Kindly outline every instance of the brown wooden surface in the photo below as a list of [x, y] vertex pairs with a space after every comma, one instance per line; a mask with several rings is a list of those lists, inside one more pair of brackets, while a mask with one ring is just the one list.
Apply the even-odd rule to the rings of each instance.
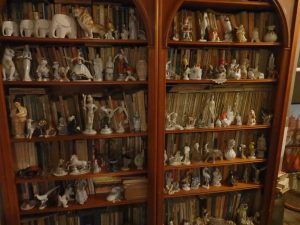
[[213, 7], [213, 8], [217, 7], [228, 8], [232, 9], [232, 8], [240, 10], [246, 9], [251, 10], [269, 10], [273, 9], [273, 5], [269, 2], [259, 1], [241, 1], [235, 0], [237, 1], [223, 0], [186, 0], [183, 5], [186, 6], [194, 6], [194, 7], [201, 4], [201, 7], [205, 8], [209, 8]]
[[281, 45], [281, 43], [277, 42], [245, 42], [241, 43], [237, 42], [214, 42], [206, 41], [208, 42], [192, 41], [177, 41], [169, 40], [168, 42], [168, 46], [176, 46], [195, 47], [225, 47], [236, 48], [240, 47], [245, 48], [259, 48], [266, 47], [264, 48], [271, 47], [277, 47]]
[[294, 211], [299, 212], [300, 212], [300, 192], [295, 190], [289, 190], [288, 192], [284, 193], [284, 202], [285, 208], [287, 208]]
[[[268, 83], [273, 83], [277, 82], [277, 79], [257, 79], [253, 80], [247, 79], [241, 79], [239, 80], [228, 80], [223, 84], [251, 84]], [[210, 80], [166, 80], [166, 84], [216, 84], [214, 81]], [[220, 85], [222, 85], [221, 83]]]

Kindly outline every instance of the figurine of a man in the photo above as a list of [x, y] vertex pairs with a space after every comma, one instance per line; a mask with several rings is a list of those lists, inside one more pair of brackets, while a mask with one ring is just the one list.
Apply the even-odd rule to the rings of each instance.
[[15, 134], [15, 138], [24, 138], [25, 136], [25, 129], [27, 117], [27, 108], [23, 106], [22, 107], [22, 103], [21, 99], [17, 98], [14, 101], [14, 108], [12, 111], [11, 115], [14, 127]]
[[86, 129], [82, 132], [85, 134], [91, 135], [95, 135], [96, 133], [97, 132], [93, 129], [94, 113], [97, 111], [98, 107], [94, 104], [93, 99], [94, 98], [90, 95], [83, 95], [84, 102], [83, 105], [83, 110], [85, 111], [86, 115], [85, 122], [86, 120], [85, 126], [86, 124]]

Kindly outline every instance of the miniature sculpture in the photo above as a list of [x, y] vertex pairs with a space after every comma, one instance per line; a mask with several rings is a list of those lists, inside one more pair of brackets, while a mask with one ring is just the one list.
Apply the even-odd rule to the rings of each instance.
[[202, 161], [202, 151], [199, 150], [200, 146], [201, 145], [197, 142], [196, 142], [193, 147], [192, 158], [193, 160], [198, 162], [201, 161]]
[[232, 159], [236, 158], [236, 151], [235, 153], [234, 148], [236, 143], [234, 139], [231, 139], [228, 141], [227, 150], [225, 153], [225, 158], [228, 160], [234, 160]]
[[137, 19], [135, 15], [135, 10], [132, 8], [130, 8], [129, 11], [129, 39], [132, 40], [136, 40], [137, 38]]
[[186, 67], [184, 72], [183, 75], [183, 80], [189, 80], [190, 78], [189, 79], [191, 72], [191, 71], [189, 67]]
[[167, 165], [168, 159], [168, 155], [166, 150], [164, 150], [164, 165]]
[[236, 120], [236, 125], [241, 126], [242, 124], [242, 119], [239, 113], [238, 112], [235, 118]]
[[256, 27], [254, 27], [252, 33], [251, 42], [260, 42], [259, 33], [258, 28]]
[[6, 81], [12, 81], [16, 80], [17, 73], [15, 65], [13, 61], [13, 59], [15, 56], [15, 52], [13, 49], [9, 48], [5, 48], [2, 60], [2, 64], [3, 68], [2, 67], [3, 80]]
[[135, 157], [134, 162], [138, 170], [142, 170], [144, 165], [145, 156], [144, 149], [143, 149], [137, 153]]
[[227, 183], [229, 186], [233, 186], [237, 185], [237, 182], [234, 171], [230, 170], [229, 173], [229, 175], [227, 179]]
[[79, 80], [80, 81], [90, 81], [94, 78], [93, 77], [90, 72], [86, 65], [83, 63], [92, 63], [89, 61], [85, 60], [82, 54], [82, 50], [78, 50], [78, 56], [73, 58], [68, 58], [68, 57], [66, 58], [72, 61], [73, 65], [71, 73], [72, 80], [75, 81]]
[[28, 120], [27, 118], [26, 125], [26, 132], [27, 130], [26, 134], [26, 138], [27, 138], [31, 139], [36, 128], [36, 127], [33, 122], [33, 120], [29, 118]]
[[47, 207], [47, 203], [49, 195], [57, 189], [60, 187], [58, 186], [57, 186], [53, 188], [46, 193], [42, 195], [35, 194], [35, 196], [40, 202], [40, 204], [39, 209], [42, 210], [46, 208]]
[[135, 69], [129, 66], [126, 67], [126, 72], [125, 74], [126, 76], [124, 80], [127, 81], [136, 81], [136, 79], [133, 75], [133, 74], [135, 71]]
[[21, 19], [20, 26], [20, 33], [21, 37], [31, 37], [33, 34], [34, 27], [34, 23], [33, 20], [27, 19], [23, 19], [22, 21]]
[[175, 129], [183, 130], [183, 127], [181, 125], [177, 124], [177, 118], [178, 114], [174, 112], [170, 112], [172, 113], [167, 113], [166, 118], [167, 119], [166, 126], [166, 130], [177, 130]]
[[197, 176], [193, 176], [192, 179], [191, 185], [191, 189], [198, 189], [200, 186], [200, 178]]
[[264, 126], [265, 125], [269, 125], [270, 126], [271, 125], [271, 121], [273, 116], [272, 114], [267, 114], [263, 112], [262, 113], [262, 117]]
[[250, 169], [248, 165], [246, 165], [244, 170], [243, 173], [242, 181], [245, 183], [248, 183], [250, 179]]
[[58, 68], [58, 73], [60, 78], [59, 81], [69, 82], [70, 81], [68, 77], [67, 78], [68, 71], [69, 73], [70, 68], [69, 66], [65, 67], [61, 66]]
[[123, 171], [127, 171], [129, 170], [129, 166], [132, 160], [125, 147], [123, 145], [122, 150], [122, 155], [123, 165], [121, 169]]
[[275, 68], [275, 58], [273, 53], [271, 53], [269, 57], [268, 63], [267, 70], [269, 77], [273, 77], [272, 78], [276, 75], [277, 72]]
[[221, 84], [227, 81], [226, 76], [226, 69], [224, 64], [222, 63], [221, 63], [218, 68], [214, 69], [216, 70], [214, 72], [212, 65], [210, 71], [212, 71], [214, 77], [215, 75], [216, 79], [212, 79], [215, 83], [220, 84]]
[[218, 118], [215, 123], [215, 126], [218, 127], [222, 127], [222, 121]]
[[77, 120], [75, 116], [73, 115], [72, 115], [68, 117], [68, 120], [67, 129], [70, 134], [76, 134], [81, 132], [81, 129]]
[[105, 80], [106, 80], [110, 81], [113, 80], [114, 64], [112, 60], [112, 58], [113, 57], [109, 56], [107, 62], [106, 61], [105, 74]]
[[185, 144], [184, 151], [184, 159], [183, 164], [186, 165], [190, 165], [191, 164], [190, 157], [190, 147], [186, 145]]
[[60, 81], [59, 68], [59, 63], [56, 61], [54, 61], [52, 66], [53, 72], [53, 77], [54, 81]]
[[123, 101], [121, 101], [119, 105], [114, 111], [119, 113], [120, 114], [124, 114], [125, 116], [124, 120], [120, 121], [118, 125], [118, 129], [115, 131], [118, 133], [124, 133], [125, 131], [124, 126], [123, 128], [123, 123], [128, 124], [129, 118], [127, 109], [125, 105], [125, 102]]
[[254, 142], [250, 142], [249, 147], [249, 154], [248, 158], [251, 159], [255, 159], [256, 158], [255, 153], [256, 151], [254, 146]]
[[45, 59], [41, 59], [41, 60], [38, 66], [36, 71], [37, 75], [37, 80], [40, 81], [48, 81], [50, 80], [49, 73], [50, 69], [48, 67], [48, 61]]
[[208, 127], [212, 128], [214, 127], [214, 123], [216, 116], [216, 108], [214, 99], [214, 95], [212, 95], [208, 104], [209, 113], [208, 118]]
[[78, 175], [85, 174], [90, 172], [90, 166], [91, 168], [90, 162], [86, 161], [79, 160], [77, 155], [73, 154], [70, 159], [70, 161], [68, 165], [68, 171], [70, 167], [71, 169], [70, 175]]
[[169, 164], [173, 166], [177, 166], [182, 164], [183, 156], [181, 156], [179, 151], [177, 151], [175, 155], [176, 156], [171, 156], [169, 159]]
[[37, 204], [36, 200], [24, 200], [21, 205], [20, 208], [21, 210], [25, 211], [33, 209], [36, 205]]
[[257, 157], [259, 158], [263, 158], [265, 157], [265, 153], [267, 149], [267, 148], [266, 144], [267, 146], [266, 140], [264, 136], [264, 134], [260, 134], [262, 135], [258, 138], [257, 143]]
[[169, 80], [171, 79], [174, 73], [173, 72], [171, 66], [172, 68], [172, 62], [170, 61], [169, 60], [166, 64], [165, 68], [166, 72], [166, 79]]
[[73, 38], [77, 38], [77, 27], [74, 18], [64, 14], [54, 14], [52, 17], [52, 22], [50, 28], [50, 36], [56, 38], [66, 38], [64, 37]]
[[68, 201], [70, 201], [74, 200], [71, 196], [75, 194], [72, 187], [70, 186], [68, 186], [65, 190], [63, 195], [59, 195], [58, 198], [58, 207], [62, 207], [61, 206], [64, 208], [67, 208], [68, 206]]
[[249, 60], [247, 58], [243, 58], [241, 62], [240, 68], [241, 70], [241, 77], [242, 79], [246, 79], [248, 74]]
[[46, 19], [39, 19], [38, 13], [37, 12], [34, 16], [35, 21], [34, 22], [34, 36], [40, 38], [45, 38], [46, 36], [50, 37], [50, 31], [51, 21]]
[[[113, 23], [109, 20], [108, 20], [106, 24], [106, 31], [107, 31], [104, 36], [106, 40], [107, 39], [113, 39], [111, 40], [115, 39], [114, 34], [113, 36], [114, 32], [116, 37], [117, 36], [120, 35], [117, 33], [119, 32], [115, 30]], [[116, 39], [118, 39], [117, 37]]]
[[93, 161], [93, 173], [97, 173], [101, 172], [101, 168], [98, 163], [98, 161], [99, 160], [95, 159]]
[[111, 123], [111, 119], [113, 118], [115, 111], [116, 110], [111, 109], [106, 106], [101, 106], [100, 111], [104, 112], [107, 119], [106, 123], [104, 127], [104, 128], [101, 129], [101, 134], [110, 134], [112, 133], [112, 129], [109, 127]]
[[267, 167], [259, 168], [261, 169], [256, 168], [253, 164], [252, 167], [254, 170], [253, 182], [256, 184], [260, 184], [260, 178], [261, 172], [265, 170], [266, 168]]
[[231, 42], [233, 41], [233, 37], [232, 32], [233, 31], [232, 27], [231, 22], [228, 16], [227, 15], [224, 19], [224, 23], [223, 21], [225, 33], [224, 41]]
[[127, 29], [125, 24], [122, 25], [121, 38], [123, 40], [128, 40], [129, 38], [129, 33], [128, 29]]
[[225, 127], [229, 126], [233, 123], [234, 119], [234, 113], [231, 108], [231, 106], [228, 106], [227, 109], [227, 111], [222, 113], [220, 117], [221, 118], [222, 126]]
[[209, 185], [211, 177], [210, 174], [209, 168], [205, 167], [204, 169], [203, 167], [202, 173], [204, 180], [204, 182], [202, 186], [203, 187], [207, 189], [209, 189]]
[[94, 80], [97, 81], [103, 81], [103, 62], [99, 55], [100, 54], [96, 54], [96, 58], [93, 61], [94, 75]]
[[139, 112], [135, 112], [133, 118], [134, 131], [137, 132], [139, 132], [141, 129], [141, 124], [140, 117], [138, 113]]
[[172, 172], [166, 172], [166, 178], [165, 180], [166, 184], [165, 189], [168, 194], [171, 195], [179, 191], [180, 191], [179, 184], [176, 180], [175, 182], [173, 178]]
[[169, 225], [174, 225], [174, 223], [171, 219], [168, 224]]
[[111, 190], [110, 194], [108, 195], [106, 199], [107, 201], [115, 203], [116, 202], [121, 200], [122, 196], [123, 188], [121, 187], [113, 187]]
[[238, 42], [247, 42], [247, 38], [245, 36], [246, 32], [245, 34], [245, 29], [243, 25], [240, 25], [237, 29], [236, 33]]
[[136, 66], [136, 71], [138, 79], [141, 81], [147, 80], [147, 70], [148, 68], [146, 60], [142, 59], [141, 59], [137, 61]]
[[195, 127], [196, 119], [194, 119], [194, 117], [189, 116], [185, 116], [187, 117], [187, 121], [186, 124], [185, 129], [194, 129]]
[[241, 155], [239, 156], [243, 159], [246, 159], [246, 154], [245, 156], [246, 149], [246, 145], [245, 144], [241, 144], [239, 148], [240, 153]]
[[222, 176], [222, 175], [219, 169], [217, 167], [213, 173], [213, 177], [212, 184], [213, 186], [217, 186], [217, 187], [221, 186]]
[[17, 57], [18, 58], [23, 59], [23, 69], [24, 73], [23, 77], [23, 81], [32, 81], [31, 77], [30, 76], [30, 72], [32, 56], [29, 48], [29, 45], [25, 45], [24, 49], [22, 53], [23, 54]]
[[91, 135], [95, 135], [97, 132], [93, 129], [94, 115], [98, 108], [94, 103], [93, 97], [91, 95], [87, 95], [87, 96], [83, 94], [83, 109], [85, 113], [85, 129], [83, 132], [84, 134]]
[[66, 135], [68, 132], [67, 127], [67, 123], [65, 118], [61, 116], [60, 118], [59, 116], [57, 128], [59, 136], [60, 135]]
[[65, 169], [65, 164], [63, 159], [59, 159], [59, 161], [58, 165], [54, 171], [53, 174], [55, 176], [64, 176], [68, 174], [68, 173]]
[[93, 34], [96, 33], [100, 35], [100, 37], [103, 37], [104, 33], [105, 33], [104, 28], [102, 25], [95, 24], [87, 9], [83, 7], [77, 7], [73, 9], [73, 14], [76, 19], [77, 17], [77, 21], [80, 26], [83, 30], [86, 38], [92, 38], [94, 37]]
[[249, 113], [248, 118], [247, 125], [252, 126], [256, 125], [256, 117], [255, 112], [252, 108]]
[[186, 16], [184, 19], [184, 21], [181, 27], [182, 35], [183, 42], [184, 41], [192, 41], [192, 18], [190, 16]]
[[202, 19], [201, 17], [199, 18], [200, 32], [200, 37], [199, 41], [208, 41], [205, 38], [207, 28], [209, 24], [209, 21], [207, 12], [204, 12], [202, 16]]
[[199, 65], [195, 65], [190, 71], [189, 78], [192, 80], [201, 80], [202, 78], [202, 70]]
[[24, 138], [25, 136], [25, 129], [27, 117], [27, 111], [26, 107], [22, 106], [22, 104], [21, 99], [16, 98], [15, 100], [14, 98], [14, 108], [12, 109], [12, 113], [11, 115], [13, 123], [14, 132], [15, 134], [15, 138]]
[[19, 32], [18, 25], [16, 22], [7, 20], [2, 22], [2, 35], [5, 36], [19, 36]]
[[239, 208], [237, 210], [237, 221], [238, 225], [254, 225], [250, 218], [247, 215], [248, 205], [246, 204], [240, 204]]
[[84, 180], [79, 180], [75, 182], [75, 187], [76, 191], [75, 196], [75, 200], [81, 205], [82, 205], [87, 201], [88, 197], [88, 195], [86, 190], [87, 182]]
[[190, 179], [189, 175], [187, 175], [182, 179], [181, 183], [182, 181], [182, 189], [185, 191], [190, 191], [191, 189], [190, 183]]
[[128, 65], [128, 61], [126, 56], [125, 55], [123, 50], [121, 49], [120, 48], [120, 52], [115, 56], [113, 61], [115, 66], [115, 69], [118, 75], [117, 81], [118, 80], [120, 80], [121, 81], [125, 79], [126, 70]]
[[213, 28], [209, 30], [209, 41], [214, 42], [220, 42], [220, 37], [219, 39], [218, 33], [216, 29]]
[[206, 143], [205, 146], [204, 150], [205, 154], [206, 154], [205, 159], [204, 161], [206, 162], [211, 159], [212, 159], [212, 162], [215, 163], [215, 161], [217, 158], [221, 158], [219, 159], [223, 160], [223, 154], [221, 150], [215, 149], [208, 149], [208, 143]]
[[256, 79], [254, 71], [256, 69], [252, 68], [249, 68], [249, 70], [247, 74], [247, 78], [252, 80]]
[[276, 42], [278, 37], [275, 31], [275, 27], [276, 29], [275, 25], [272, 25], [267, 27], [267, 32], [264, 36], [264, 41], [267, 42]]

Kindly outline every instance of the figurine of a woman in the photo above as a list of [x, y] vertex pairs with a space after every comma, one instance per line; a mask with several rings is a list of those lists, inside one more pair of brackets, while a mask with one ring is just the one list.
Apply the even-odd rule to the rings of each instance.
[[119, 77], [116, 79], [121, 81], [125, 79], [126, 70], [128, 65], [128, 61], [126, 56], [125, 55], [123, 50], [121, 49], [119, 53], [115, 56], [113, 61], [115, 66], [116, 71]]
[[204, 12], [202, 18], [199, 18], [200, 35], [200, 37], [199, 41], [203, 42], [208, 41], [205, 38], [206, 30], [208, 26], [209, 22], [208, 16], [207, 12]]
[[106, 63], [105, 72], [105, 80], [111, 81], [112, 80], [113, 80], [114, 64], [112, 60], [112, 57], [110, 56], [109, 55], [108, 60]]
[[39, 81], [49, 81], [49, 72], [50, 70], [47, 65], [48, 65], [48, 61], [45, 59], [41, 59], [41, 60], [38, 66], [36, 71], [37, 73], [38, 82]]
[[94, 75], [94, 80], [97, 81], [103, 81], [103, 62], [101, 58], [100, 59], [99, 54], [96, 54], [96, 58], [93, 61]]
[[209, 103], [209, 108], [208, 106], [209, 112], [208, 123], [208, 127], [213, 128], [214, 126], [214, 122], [216, 115], [216, 110], [215, 106], [214, 95], [212, 95], [210, 100]]
[[249, 113], [248, 118], [247, 125], [254, 126], [252, 125], [256, 125], [256, 117], [255, 112], [252, 108]]
[[225, 154], [225, 158], [228, 160], [234, 160], [232, 159], [236, 158], [236, 153], [234, 149], [236, 143], [234, 139], [230, 139], [228, 142], [227, 152], [226, 150]]
[[24, 49], [21, 56], [17, 57], [23, 59], [23, 68], [24, 74], [23, 81], [32, 81], [31, 77], [30, 76], [31, 63], [32, 57], [29, 47], [29, 45], [25, 45]]
[[186, 16], [184, 19], [184, 21], [181, 27], [182, 34], [183, 36], [183, 40], [186, 41], [192, 41], [192, 20], [190, 16]]
[[135, 10], [132, 8], [130, 8], [129, 11], [129, 39], [134, 40], [138, 39], [137, 38], [137, 19], [135, 15]]
[[24, 138], [25, 136], [25, 129], [27, 117], [27, 108], [23, 106], [22, 107], [22, 103], [21, 99], [16, 98], [14, 101], [14, 108], [12, 111], [12, 115], [11, 115], [14, 127], [15, 134], [15, 138]]
[[98, 108], [94, 103], [93, 101], [93, 97], [90, 95], [83, 95], [84, 102], [83, 103], [83, 109], [85, 112], [85, 123], [86, 127], [83, 133], [89, 135], [94, 135], [97, 133], [93, 128], [94, 115]]
[[184, 150], [184, 159], [183, 164], [186, 165], [190, 165], [191, 164], [190, 157], [190, 147], [187, 145], [185, 145]]

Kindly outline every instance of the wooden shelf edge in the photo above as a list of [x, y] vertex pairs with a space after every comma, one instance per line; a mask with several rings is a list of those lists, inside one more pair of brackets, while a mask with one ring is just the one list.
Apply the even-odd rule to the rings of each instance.
[[237, 159], [229, 160], [216, 160], [215, 163], [209, 162], [198, 162], [192, 163], [189, 165], [172, 166], [170, 165], [164, 167], [165, 172], [166, 171], [173, 170], [181, 170], [197, 168], [210, 167], [229, 166], [235, 165], [246, 164], [262, 163], [266, 162], [266, 159], [249, 159], [235, 158]]
[[75, 175], [57, 176], [51, 175], [35, 177], [31, 178], [22, 178], [16, 177], [16, 184], [29, 183], [47, 182], [54, 181], [72, 180], [85, 179], [99, 177], [120, 177], [138, 175], [143, 175], [147, 174], [147, 170], [130, 170], [128, 171], [108, 172], [93, 173], [89, 173], [80, 175]]
[[263, 187], [263, 185], [259, 184], [254, 184], [238, 183], [237, 185], [233, 187], [227, 186], [216, 187], [212, 186], [208, 189], [201, 187], [199, 189], [195, 190], [186, 191], [182, 190], [172, 195], [164, 194], [164, 198], [166, 199], [171, 198], [188, 196], [201, 195], [206, 195], [219, 193], [223, 193], [239, 191], [264, 188]]
[[165, 130], [165, 134], [175, 134], [188, 133], [192, 133], [211, 132], [216, 132], [229, 131], [248, 130], [267, 129], [271, 128], [271, 126], [269, 125], [257, 125], [253, 126], [245, 125], [237, 126], [239, 125], [232, 125], [227, 127], [203, 128], [192, 129], [176, 130]]
[[106, 201], [106, 195], [99, 195], [95, 194], [97, 195], [89, 195], [87, 202], [85, 204], [81, 205], [76, 202], [69, 202], [69, 206], [68, 208], [58, 207], [48, 207], [42, 210], [40, 210], [37, 208], [25, 211], [20, 209], [20, 215], [32, 215], [34, 216], [38, 214], [52, 213], [59, 212], [71, 211], [89, 209], [94, 208], [98, 208], [110, 206], [115, 206], [126, 205], [135, 204], [146, 203], [147, 201], [146, 199], [128, 200], [123, 200], [115, 202], [116, 203]]
[[286, 145], [285, 148], [295, 149], [300, 148], [300, 144], [297, 145], [297, 144], [293, 145]]
[[[242, 79], [238, 80], [228, 80], [222, 84], [256, 84], [263, 83], [261, 84], [268, 83], [276, 83], [277, 81], [277, 79], [257, 79], [253, 80], [249, 79]], [[201, 80], [166, 80], [166, 84], [172, 85], [170, 84], [214, 84], [218, 85], [214, 81], [205, 79]], [[222, 85], [221, 83], [220, 85]]]
[[146, 132], [131, 132], [129, 133], [121, 133], [105, 134], [87, 135], [83, 134], [69, 135], [58, 135], [51, 137], [46, 138], [44, 137], [32, 137], [31, 139], [25, 138], [11, 138], [11, 142], [13, 143], [28, 142], [44, 142], [63, 141], [79, 140], [98, 139], [103, 139], [120, 138], [133, 137], [146, 136], [149, 134]]
[[237, 47], [243, 47], [247, 48], [249, 47], [253, 48], [254, 47], [261, 48], [266, 47], [264, 48], [275, 47], [280, 47], [282, 43], [278, 42], [221, 42], [223, 41], [218, 42], [214, 42], [208, 41], [204, 42], [196, 41], [179, 41], [169, 40], [167, 44], [171, 47], [174, 46], [182, 46], [201, 47], [232, 47], [236, 48]]
[[6, 86], [62, 86], [66, 87], [71, 86], [84, 86], [109, 85], [147, 85], [148, 83], [148, 81], [99, 81], [79, 82], [70, 82], [50, 81], [45, 81], [47, 82], [41, 81], [33, 81], [29, 82], [23, 81], [3, 81], [3, 85]]

